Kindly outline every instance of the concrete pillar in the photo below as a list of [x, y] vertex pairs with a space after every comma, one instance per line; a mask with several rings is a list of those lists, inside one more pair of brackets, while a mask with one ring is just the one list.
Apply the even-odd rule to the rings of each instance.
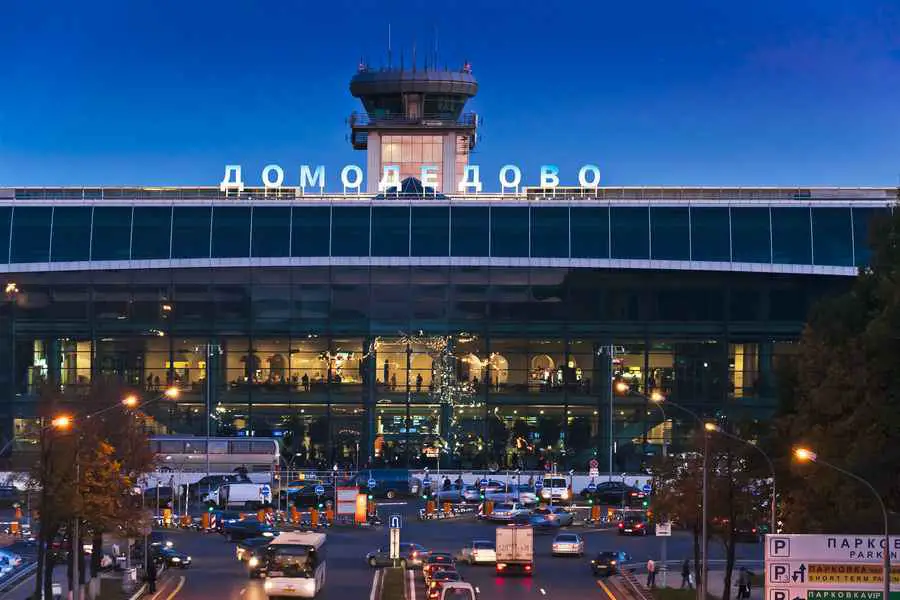
[[382, 153], [381, 146], [381, 137], [379, 133], [371, 130], [368, 134], [368, 138], [366, 158], [366, 193], [378, 194], [378, 184], [381, 178], [382, 172], [382, 164], [381, 157]]

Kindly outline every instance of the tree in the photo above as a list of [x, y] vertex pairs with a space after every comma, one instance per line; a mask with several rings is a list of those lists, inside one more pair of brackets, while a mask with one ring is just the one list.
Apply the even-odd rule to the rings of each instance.
[[[891, 512], [900, 509], [900, 480], [896, 476], [896, 465], [900, 463], [900, 417], [900, 373], [895, 364], [900, 347], [900, 213], [894, 210], [892, 215], [877, 219], [872, 226], [870, 266], [862, 269], [847, 292], [818, 302], [811, 312], [794, 359], [783, 368], [777, 424], [778, 432], [771, 450], [776, 456], [789, 456], [793, 444], [810, 447], [824, 459], [867, 479], [876, 489]], [[883, 527], [880, 507], [865, 488], [835, 471], [814, 465], [792, 465], [779, 472], [779, 486], [783, 492], [781, 506], [787, 531], [846, 533], [851, 522], [855, 533], [881, 532]]]
[[498, 461], [505, 453], [508, 443], [508, 432], [504, 422], [498, 417], [492, 414], [488, 421], [488, 435], [490, 439], [490, 451], [491, 461]]

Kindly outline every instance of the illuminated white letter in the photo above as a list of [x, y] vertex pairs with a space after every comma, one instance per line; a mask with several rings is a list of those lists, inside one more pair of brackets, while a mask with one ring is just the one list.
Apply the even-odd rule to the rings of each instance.
[[309, 165], [301, 165], [300, 170], [300, 187], [301, 191], [305, 191], [307, 185], [311, 187], [318, 187], [320, 191], [324, 189], [325, 185], [325, 165], [317, 165], [314, 172], [311, 174]]
[[[514, 188], [517, 190], [522, 178], [521, 170], [515, 165], [508, 164], [501, 167], [499, 174], [499, 179], [501, 187], [501, 192], [507, 188]], [[509, 180], [507, 174], [511, 172], [513, 176], [512, 180]]]
[[426, 166], [422, 166], [420, 172], [420, 180], [423, 187], [423, 191], [430, 188], [433, 193], [436, 193], [438, 182], [438, 166], [428, 165]]
[[553, 165], [542, 165], [540, 168], [540, 188], [545, 189], [549, 188], [550, 189], [556, 188], [559, 184], [559, 170], [557, 166]]
[[[600, 170], [598, 166], [590, 164], [583, 166], [579, 171], [578, 178], [579, 186], [585, 188], [595, 189], [599, 187], [600, 179]], [[591, 179], [588, 181], [588, 173], [592, 174]]]
[[[262, 171], [261, 179], [266, 190], [280, 188], [284, 179], [284, 173], [282, 168], [277, 165], [271, 164], [265, 166]], [[275, 178], [273, 182], [270, 174], [275, 173]]]
[[220, 184], [220, 191], [227, 193], [230, 191], [235, 191], [239, 193], [244, 190], [244, 184], [242, 180], [241, 169], [241, 165], [225, 165], [225, 173], [222, 181]]
[[478, 165], [466, 165], [462, 177], [458, 185], [458, 191], [462, 193], [466, 192], [468, 188], [472, 188], [475, 193], [479, 193], [482, 191], [483, 185], [480, 179], [480, 169]]
[[399, 166], [393, 165], [383, 165], [383, 175], [378, 185], [379, 192], [385, 192], [392, 189], [399, 193], [401, 189], [400, 172]]
[[[358, 192], [362, 186], [363, 180], [363, 171], [358, 165], [346, 165], [341, 172], [341, 180], [345, 193], [349, 187], [349, 189], [354, 189]], [[350, 173], [354, 173], [353, 181], [350, 178]]]

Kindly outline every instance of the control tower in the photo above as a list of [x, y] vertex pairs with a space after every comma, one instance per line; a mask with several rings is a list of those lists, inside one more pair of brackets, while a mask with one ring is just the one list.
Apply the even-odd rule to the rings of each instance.
[[350, 115], [351, 142], [355, 150], [367, 150], [367, 192], [377, 193], [384, 165], [396, 165], [400, 170], [400, 179], [420, 179], [422, 166], [436, 167], [438, 192], [454, 193], [477, 140], [476, 130], [478, 122], [476, 114], [464, 112], [466, 102], [477, 93], [478, 85], [467, 62], [460, 70], [386, 68], [375, 70], [362, 63], [350, 83], [350, 93], [362, 101], [364, 112]]

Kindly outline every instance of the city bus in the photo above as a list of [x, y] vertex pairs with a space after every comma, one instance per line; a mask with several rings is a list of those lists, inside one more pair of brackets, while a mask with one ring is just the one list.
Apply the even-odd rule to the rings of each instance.
[[[242, 437], [211, 437], [209, 441], [209, 472], [214, 473], [232, 473], [237, 471], [254, 472], [273, 472], [278, 464], [280, 453], [278, 440], [271, 438]], [[156, 457], [156, 461], [160, 471], [185, 472], [207, 472], [207, 438], [203, 436], [189, 436], [157, 435], [150, 437], [150, 446]]]
[[264, 588], [267, 598], [282, 597], [293, 597], [314, 598], [324, 586], [326, 577], [325, 540], [327, 536], [322, 533], [300, 532], [283, 532], [273, 540], [265, 550], [265, 579]]

